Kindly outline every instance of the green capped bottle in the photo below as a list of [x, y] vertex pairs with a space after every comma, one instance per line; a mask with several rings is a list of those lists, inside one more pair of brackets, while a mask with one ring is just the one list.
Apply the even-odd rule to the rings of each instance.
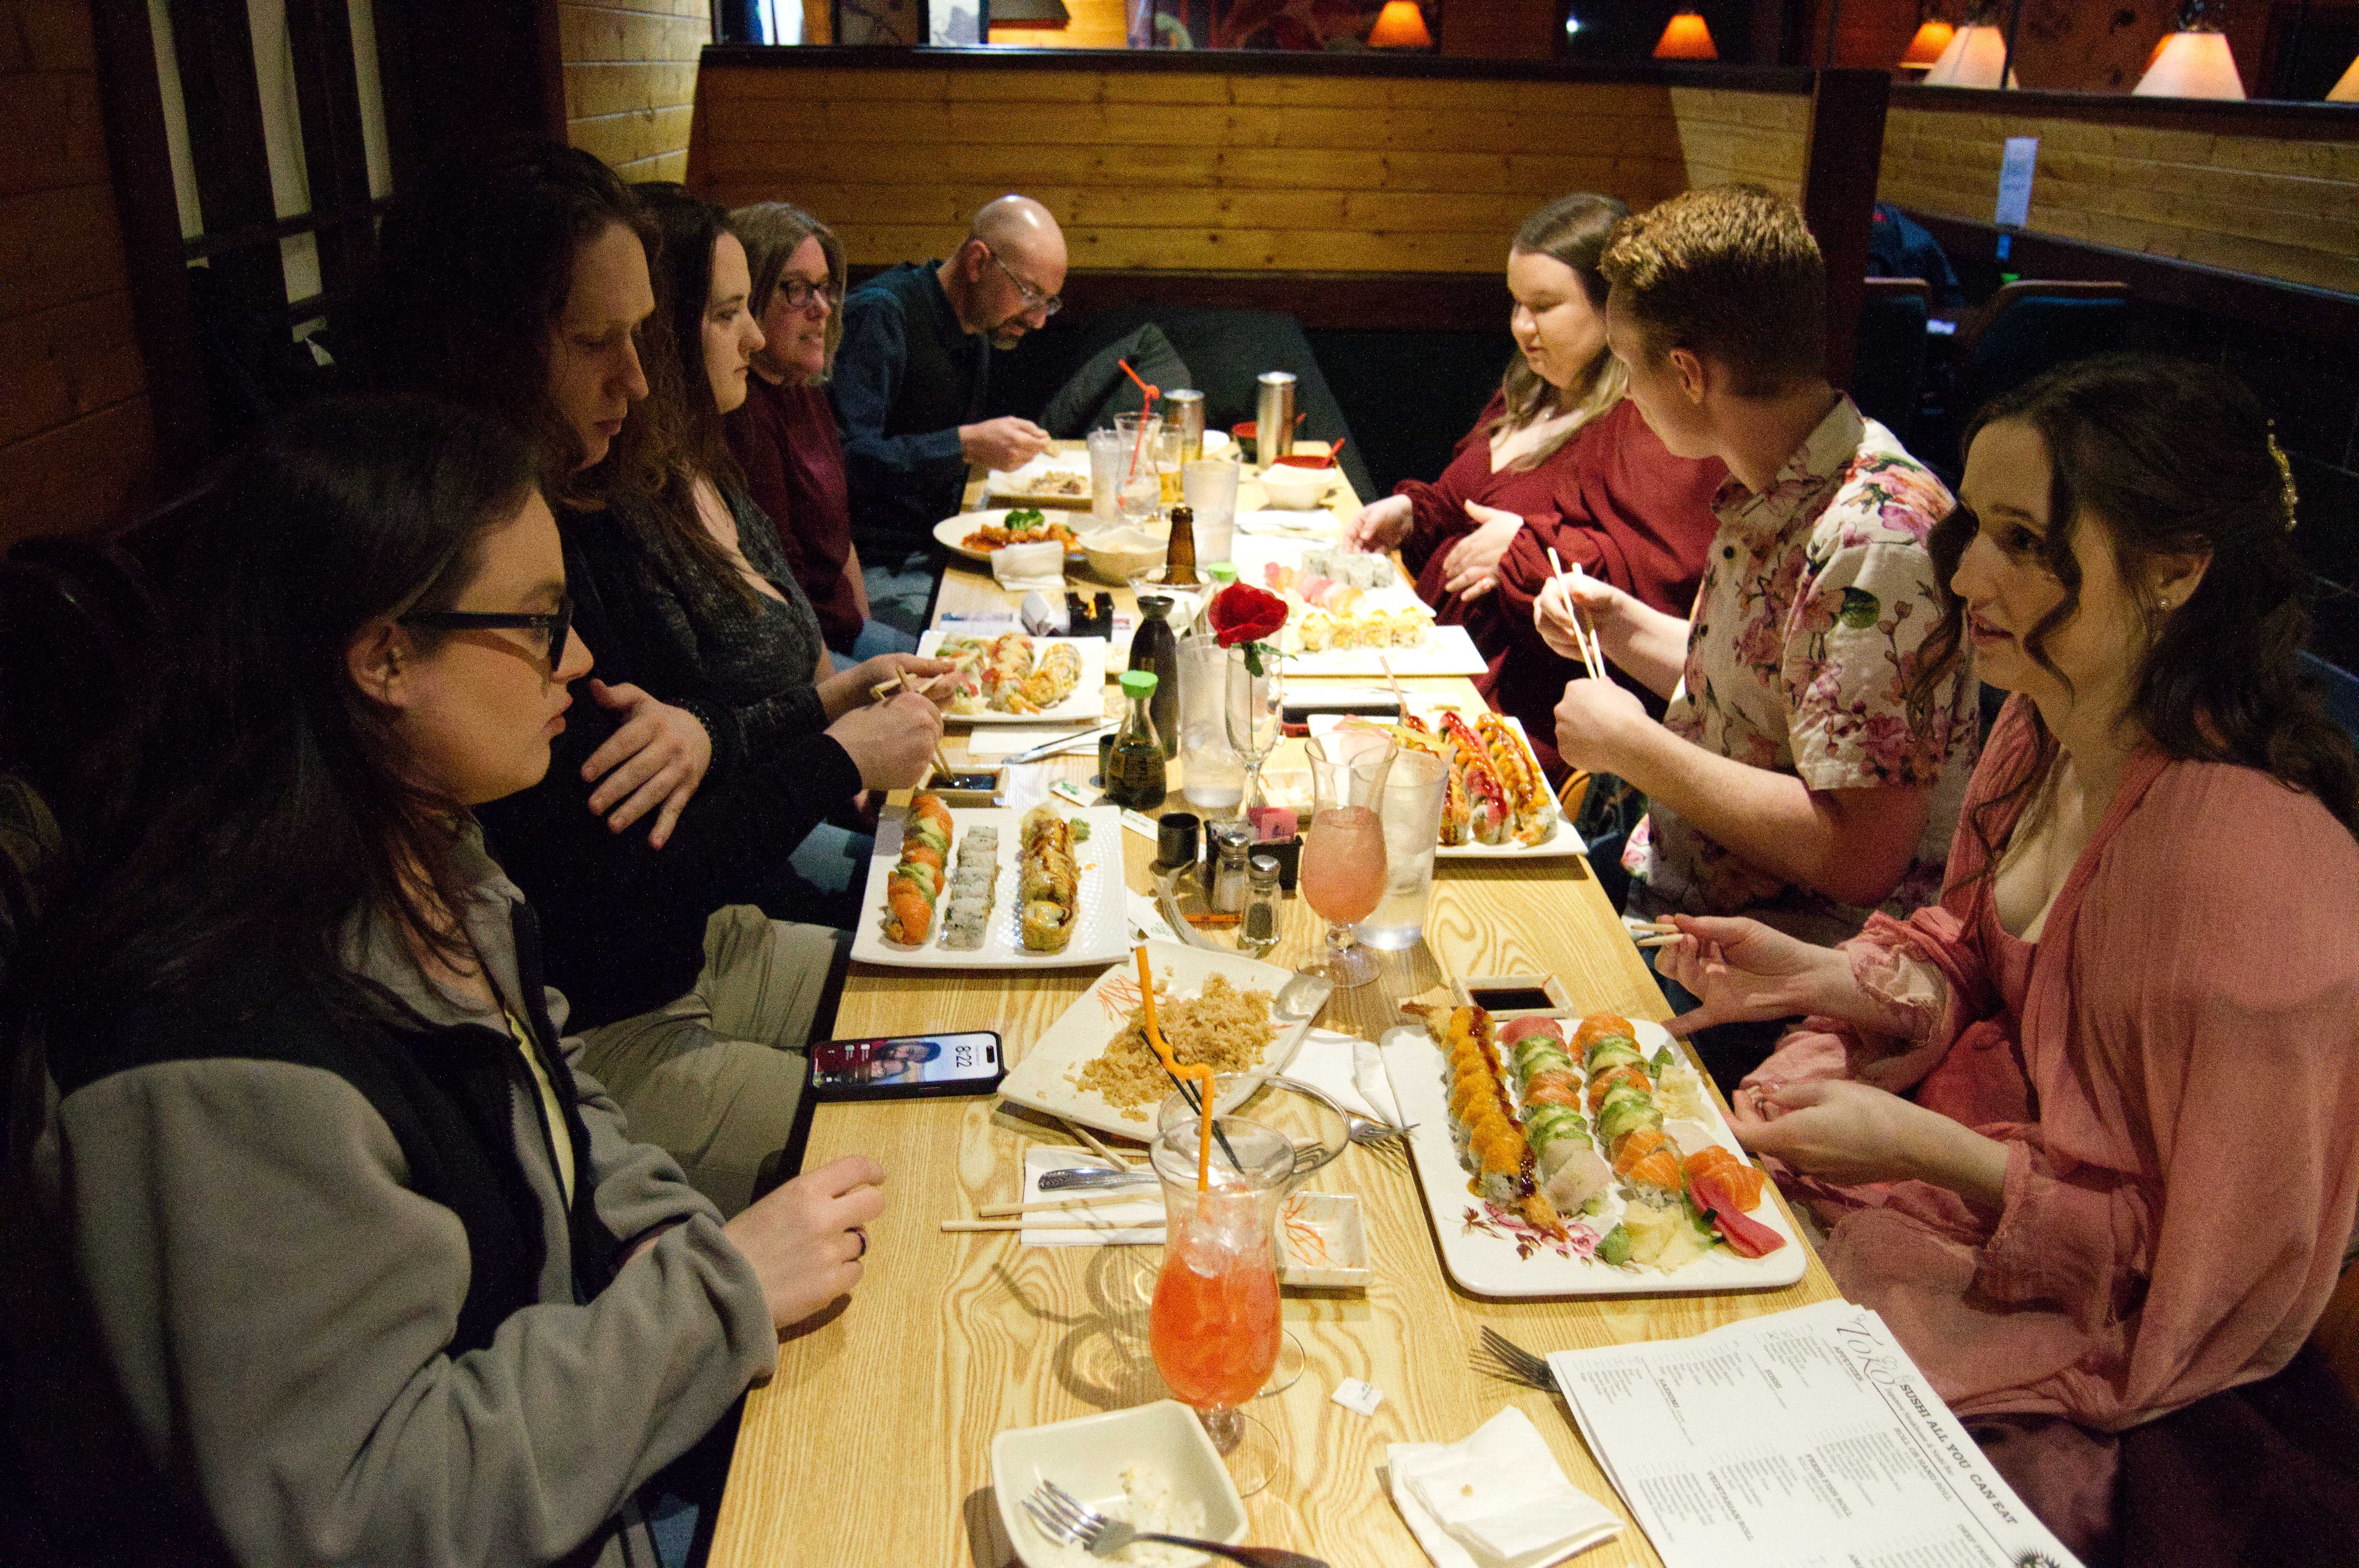
[[1104, 795], [1111, 803], [1134, 809], [1151, 810], [1162, 806], [1167, 795], [1166, 757], [1152, 718], [1151, 704], [1159, 680], [1152, 671], [1135, 669], [1123, 672], [1119, 682], [1127, 706], [1108, 758], [1104, 776]]

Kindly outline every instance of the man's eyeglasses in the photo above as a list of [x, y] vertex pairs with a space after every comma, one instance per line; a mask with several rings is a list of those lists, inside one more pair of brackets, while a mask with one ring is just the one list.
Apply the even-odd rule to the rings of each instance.
[[397, 618], [400, 624], [446, 630], [484, 629], [521, 629], [539, 632], [542, 641], [542, 655], [552, 677], [563, 660], [574, 609], [569, 594], [560, 594], [555, 611], [544, 614], [448, 611], [406, 614]]
[[1060, 310], [1063, 303], [1060, 295], [1045, 294], [1013, 271], [985, 244], [986, 253], [1016, 289], [1028, 309], [1040, 311], [1045, 316], [1053, 316]]
[[831, 281], [814, 284], [799, 278], [783, 278], [776, 285], [776, 295], [790, 311], [799, 311], [806, 308], [815, 297], [823, 299], [832, 308], [841, 305], [843, 292]]

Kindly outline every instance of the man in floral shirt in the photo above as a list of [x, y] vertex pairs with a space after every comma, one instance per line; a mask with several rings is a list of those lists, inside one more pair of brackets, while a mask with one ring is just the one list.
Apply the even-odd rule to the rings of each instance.
[[1569, 764], [1623, 776], [1649, 797], [1649, 813], [1626, 851], [1631, 914], [1748, 914], [1815, 943], [1842, 941], [1879, 904], [1897, 916], [1935, 900], [1978, 739], [1978, 703], [1968, 652], [1920, 668], [1926, 638], [1940, 621], [1940, 588], [1924, 537], [1954, 504], [1944, 485], [1824, 379], [1824, 264], [1794, 204], [1753, 187], [1693, 189], [1622, 222], [1605, 254], [1608, 345], [1629, 370], [1629, 397], [1674, 455], [1724, 460], [1731, 474], [1713, 503], [1719, 523], [1690, 620], [1679, 621], [1593, 579], [1552, 583], [1535, 608], [1542, 636], [1571, 656], [1571, 604], [1587, 611], [1607, 656], [1671, 700], [1662, 723], [1649, 719], [1635, 697], [1607, 681], [1573, 681], [1557, 709], [1559, 748]]

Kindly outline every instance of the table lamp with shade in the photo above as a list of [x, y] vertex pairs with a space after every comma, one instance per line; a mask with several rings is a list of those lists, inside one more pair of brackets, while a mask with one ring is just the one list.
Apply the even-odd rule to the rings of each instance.
[[1420, 6], [1412, 0], [1387, 0], [1365, 40], [1371, 48], [1400, 48], [1429, 49], [1433, 46], [1433, 39], [1424, 19]]
[[1956, 29], [1950, 24], [1936, 17], [1929, 17], [1922, 21], [1897, 65], [1901, 70], [1928, 71], [1939, 62], [1955, 35]]
[[1705, 20], [1697, 11], [1687, 9], [1675, 14], [1669, 21], [1653, 51], [1653, 58], [1659, 59], [1713, 61], [1718, 59], [1717, 50]]
[[2005, 30], [1987, 20], [1981, 13], [1973, 13], [1953, 34], [1924, 78], [1924, 85], [1976, 88], [1999, 88], [2003, 72], [2006, 88], [2020, 86], [2015, 72], [2007, 69], [2007, 43]]
[[2151, 53], [2147, 69], [2133, 90], [2133, 95], [2243, 101], [2246, 95], [2226, 37], [2218, 28], [2215, 14], [2220, 7], [2204, 0], [2184, 0], [2172, 30], [2162, 38]]

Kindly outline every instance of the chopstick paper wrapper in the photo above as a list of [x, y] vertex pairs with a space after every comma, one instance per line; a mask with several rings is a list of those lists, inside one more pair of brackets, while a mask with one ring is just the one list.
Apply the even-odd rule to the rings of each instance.
[[[1027, 1246], [1057, 1247], [1162, 1244], [1165, 1239], [1165, 1214], [1160, 1187], [1153, 1183], [1140, 1185], [1135, 1201], [1094, 1206], [1066, 1215], [1038, 1212], [1026, 1215], [1020, 1240]], [[1026, 1151], [1023, 1202], [1037, 1203], [1073, 1195], [1040, 1192], [1038, 1179], [1046, 1171], [1072, 1166], [1076, 1151], [1069, 1146], [1036, 1146]]]

